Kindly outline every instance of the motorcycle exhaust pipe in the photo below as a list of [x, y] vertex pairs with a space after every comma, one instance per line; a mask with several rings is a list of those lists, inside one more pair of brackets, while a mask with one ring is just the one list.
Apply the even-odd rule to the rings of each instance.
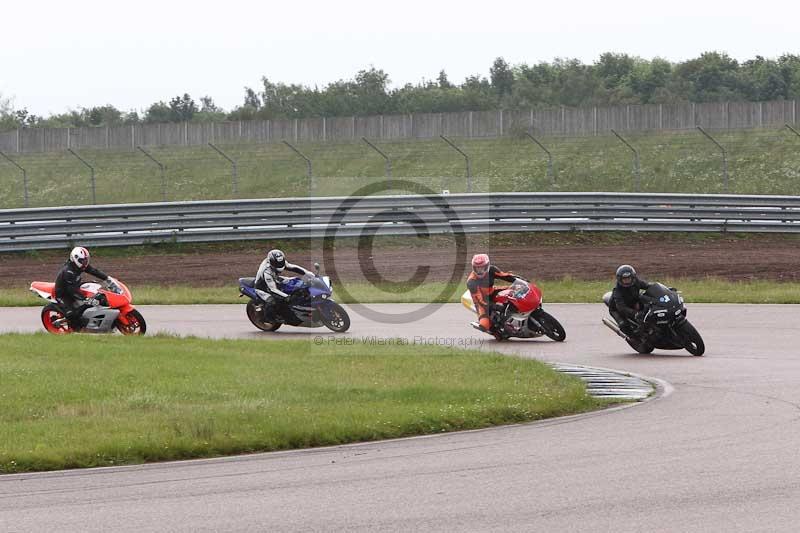
[[625, 340], [629, 340], [629, 337], [622, 332], [615, 323], [610, 320], [606, 318], [603, 318], [602, 321], [606, 326], [619, 336]]

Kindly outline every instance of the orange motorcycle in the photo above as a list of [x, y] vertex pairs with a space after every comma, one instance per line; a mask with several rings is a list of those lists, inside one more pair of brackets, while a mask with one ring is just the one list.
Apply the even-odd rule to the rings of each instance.
[[[85, 283], [81, 285], [80, 290], [83, 297], [93, 305], [85, 309], [80, 318], [81, 328], [78, 332], [95, 333], [110, 333], [115, 329], [126, 335], [141, 335], [146, 333], [146, 323], [142, 315], [132, 304], [132, 295], [126, 284], [110, 278], [102, 283]], [[42, 324], [48, 332], [55, 334], [66, 334], [75, 332], [66, 317], [65, 310], [55, 297], [55, 282], [32, 282], [30, 288], [32, 292], [49, 302], [42, 310], [41, 315]]]

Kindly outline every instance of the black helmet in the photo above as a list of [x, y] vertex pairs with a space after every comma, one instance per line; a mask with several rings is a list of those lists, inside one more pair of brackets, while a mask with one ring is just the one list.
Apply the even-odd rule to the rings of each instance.
[[637, 275], [635, 270], [632, 266], [628, 265], [621, 265], [616, 271], [617, 284], [622, 287], [631, 287], [637, 280]]
[[270, 266], [274, 269], [279, 272], [285, 269], [286, 263], [285, 255], [282, 251], [277, 249], [272, 249], [274, 250], [269, 251], [267, 258], [268, 258]]

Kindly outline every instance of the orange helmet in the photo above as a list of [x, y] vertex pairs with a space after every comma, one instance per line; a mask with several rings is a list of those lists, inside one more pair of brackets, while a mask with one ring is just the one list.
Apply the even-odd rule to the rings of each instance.
[[472, 271], [477, 277], [482, 278], [487, 274], [489, 270], [490, 264], [489, 256], [486, 254], [477, 254], [473, 256], [471, 264], [472, 264]]

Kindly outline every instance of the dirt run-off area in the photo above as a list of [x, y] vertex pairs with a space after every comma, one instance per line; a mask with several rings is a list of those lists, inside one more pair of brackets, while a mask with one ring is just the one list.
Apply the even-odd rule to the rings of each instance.
[[[455, 275], [462, 276], [467, 272], [472, 253], [487, 252], [496, 266], [535, 280], [558, 280], [568, 277], [587, 280], [610, 280], [617, 265], [631, 263], [645, 278], [715, 278], [729, 280], [759, 280], [800, 281], [800, 238], [790, 235], [738, 235], [550, 233], [536, 234], [467, 237], [460, 251], [453, 236], [436, 236], [428, 238], [382, 238], [371, 245], [353, 239], [336, 241], [332, 253], [324, 254], [321, 242], [299, 241], [276, 243], [265, 241], [217, 245], [175, 245], [136, 247], [125, 249], [92, 249], [93, 265], [127, 283], [157, 285], [225, 286], [235, 283], [239, 276], [253, 276], [269, 248], [280, 245], [287, 253], [290, 261], [310, 268], [316, 260], [323, 265], [323, 270], [341, 280], [351, 282], [380, 280], [401, 281], [410, 279], [420, 267], [426, 270], [420, 273], [426, 281], [446, 281]], [[36, 253], [0, 254], [0, 288], [20, 287], [34, 280], [52, 280], [66, 257], [67, 250]]]

